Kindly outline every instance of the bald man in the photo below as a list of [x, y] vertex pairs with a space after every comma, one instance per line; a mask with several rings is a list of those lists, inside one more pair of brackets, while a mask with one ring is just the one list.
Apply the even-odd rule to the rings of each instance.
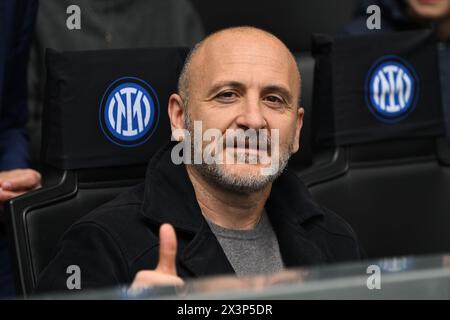
[[[360, 251], [355, 235], [349, 225], [335, 214], [315, 203], [306, 188], [296, 176], [285, 169], [290, 156], [299, 150], [304, 110], [299, 106], [301, 79], [294, 57], [283, 43], [270, 33], [250, 27], [238, 27], [224, 30], [209, 36], [194, 48], [187, 60], [180, 77], [178, 93], [170, 97], [168, 107], [174, 141], [160, 151], [150, 162], [145, 182], [91, 213], [71, 227], [59, 243], [55, 257], [40, 276], [38, 291], [67, 290], [70, 275], [66, 271], [70, 265], [80, 266], [80, 289], [120, 285], [129, 285], [134, 288], [157, 285], [181, 285], [186, 278], [225, 274], [241, 276], [275, 273], [286, 268], [359, 259]], [[183, 148], [181, 165], [176, 155], [181, 144]], [[199, 141], [192, 138], [199, 135], [204, 138]], [[242, 133], [252, 132], [242, 140]]]

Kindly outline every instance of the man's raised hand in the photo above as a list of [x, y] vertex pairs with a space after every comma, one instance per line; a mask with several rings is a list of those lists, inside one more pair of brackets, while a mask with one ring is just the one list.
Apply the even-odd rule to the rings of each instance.
[[152, 270], [143, 270], [138, 272], [135, 277], [131, 286], [131, 290], [139, 289], [150, 286], [179, 285], [184, 284], [183, 280], [177, 276], [176, 265], [177, 241], [175, 231], [170, 224], [164, 224], [160, 227], [159, 236], [160, 240], [159, 255], [159, 260], [156, 269]]

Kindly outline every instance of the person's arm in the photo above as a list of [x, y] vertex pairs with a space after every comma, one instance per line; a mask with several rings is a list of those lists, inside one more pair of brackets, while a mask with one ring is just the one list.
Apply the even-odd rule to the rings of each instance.
[[14, 17], [8, 26], [9, 36], [3, 41], [9, 41], [5, 45], [4, 57], [1, 62], [3, 66], [2, 88], [0, 116], [0, 206], [7, 200], [39, 187], [41, 182], [41, 175], [33, 170], [14, 170], [18, 169], [24, 169], [29, 167], [28, 140], [26, 126], [28, 117], [27, 102], [27, 69], [31, 40], [37, 9], [37, 0], [20, 1], [9, 4], [8, 8]]
[[6, 50], [2, 63], [4, 64], [3, 69], [4, 74], [2, 78], [3, 82], [2, 86], [0, 126], [0, 169], [1, 171], [19, 168], [26, 168], [28, 165], [28, 138], [26, 132], [26, 126], [28, 117], [27, 102], [27, 69], [32, 35], [34, 27], [37, 8], [37, 0], [31, 0], [27, 1], [19, 1], [9, 6], [14, 19], [9, 21], [8, 30], [10, 34], [5, 41]]

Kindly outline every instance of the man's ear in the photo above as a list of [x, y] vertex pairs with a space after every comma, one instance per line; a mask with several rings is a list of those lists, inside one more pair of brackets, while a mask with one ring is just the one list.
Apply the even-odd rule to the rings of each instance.
[[300, 145], [300, 141], [301, 131], [303, 124], [304, 112], [305, 112], [303, 108], [299, 107], [297, 111], [297, 115], [295, 132], [295, 136], [293, 148], [293, 152], [296, 153], [299, 149]]
[[169, 99], [168, 106], [168, 114], [170, 119], [171, 127], [172, 134], [177, 141], [180, 141], [180, 138], [178, 134], [175, 134], [175, 132], [180, 132], [180, 130], [184, 129], [184, 122], [185, 112], [182, 99], [180, 95], [176, 94], [172, 94]]

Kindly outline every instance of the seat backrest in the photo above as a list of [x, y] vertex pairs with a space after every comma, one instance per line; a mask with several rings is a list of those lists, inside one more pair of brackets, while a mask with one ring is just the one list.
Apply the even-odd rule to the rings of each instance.
[[436, 56], [436, 47], [431, 34], [427, 31], [378, 35], [319, 39], [315, 48], [316, 66], [314, 97], [314, 115], [318, 129], [319, 140], [315, 147], [319, 151], [314, 158], [314, 167], [301, 175], [314, 197], [322, 204], [330, 208], [347, 220], [357, 233], [369, 258], [402, 255], [436, 253], [450, 250], [450, 203], [448, 195], [450, 191], [450, 170], [448, 158], [449, 147], [442, 137], [444, 130], [439, 84], [439, 72]]
[[448, 196], [450, 189], [450, 162], [443, 155], [449, 152], [448, 143], [441, 139], [425, 138], [420, 139], [389, 141], [357, 146], [342, 146], [329, 153], [328, 161], [301, 175], [315, 199], [321, 204], [333, 210], [349, 222], [357, 234], [368, 257], [373, 258], [449, 252], [450, 248], [450, 214], [450, 203]]
[[294, 52], [309, 51], [312, 33], [325, 33], [332, 34], [340, 32], [351, 19], [357, 0], [342, 0], [338, 1], [320, 0], [309, 1], [287, 0], [278, 1], [268, 0], [249, 0], [245, 1], [235, 0], [227, 0], [225, 5], [218, 5], [213, 1], [191, 0], [199, 13], [204, 25], [207, 34], [227, 27], [247, 25], [261, 28], [273, 33], [277, 36]]
[[178, 76], [188, 52], [187, 48], [156, 49], [136, 49], [75, 52], [57, 52], [50, 50], [47, 54], [47, 90], [43, 124], [42, 159], [45, 167], [43, 188], [14, 199], [7, 204], [7, 226], [11, 241], [18, 291], [26, 295], [33, 291], [40, 273], [48, 263], [55, 252], [55, 245], [70, 225], [93, 209], [110, 200], [127, 188], [143, 181], [147, 164], [154, 152], [170, 140], [170, 127], [166, 109], [170, 94], [176, 92]]

